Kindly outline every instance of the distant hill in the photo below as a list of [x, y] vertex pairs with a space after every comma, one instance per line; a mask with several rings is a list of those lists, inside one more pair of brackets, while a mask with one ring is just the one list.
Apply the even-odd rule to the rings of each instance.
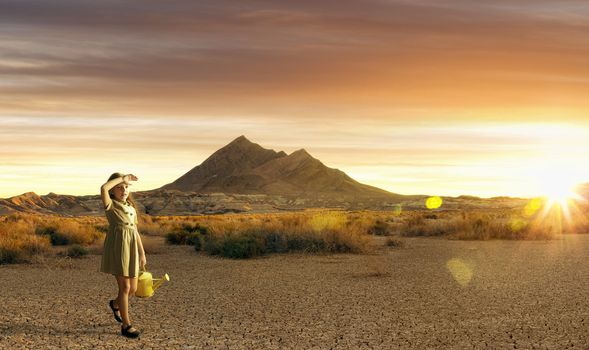
[[[269, 212], [283, 210], [300, 210], [308, 208], [332, 208], [350, 210], [397, 210], [400, 206], [404, 210], [424, 209], [426, 195], [400, 195], [358, 182], [340, 170], [328, 167], [302, 148], [290, 154], [265, 148], [251, 142], [244, 136], [240, 136], [215, 152], [204, 161], [173, 182], [155, 190], [132, 192], [140, 213], [155, 215], [177, 215], [218, 214], [230, 212]], [[101, 184], [97, 184], [96, 194], [84, 196], [62, 195], [51, 193], [40, 196], [32, 192], [0, 200], [0, 215], [22, 212], [69, 216], [92, 215], [105, 215], [98, 190]], [[522, 199], [503, 197], [484, 199], [472, 196], [461, 196], [456, 198], [444, 197], [443, 209], [449, 210], [506, 208], [521, 207], [528, 201]], [[589, 184], [585, 184], [583, 190], [589, 195]]]
[[60, 195], [50, 192], [49, 194], [40, 196], [33, 192], [28, 192], [23, 194], [5, 199], [0, 199], [0, 215], [9, 214], [15, 212], [33, 212], [45, 214], [54, 214], [63, 212], [67, 212], [71, 215], [82, 215], [94, 210], [86, 204], [83, 199], [88, 196], [81, 197], [70, 195]]
[[214, 153], [202, 163], [195, 167], [173, 182], [160, 188], [166, 190], [192, 191], [202, 193], [257, 194], [350, 199], [369, 198], [378, 198], [399, 199], [403, 196], [385, 191], [379, 188], [359, 183], [340, 170], [327, 167], [320, 161], [312, 156], [304, 149], [297, 150], [289, 155], [282, 151], [278, 152], [264, 148], [250, 141], [244, 136], [240, 136]]

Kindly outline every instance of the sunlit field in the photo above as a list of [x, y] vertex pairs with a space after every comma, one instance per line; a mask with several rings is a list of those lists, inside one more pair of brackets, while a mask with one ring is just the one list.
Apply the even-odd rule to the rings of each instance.
[[[192, 245], [198, 252], [232, 258], [247, 258], [275, 253], [301, 252], [312, 253], [367, 253], [373, 249], [373, 236], [391, 236], [386, 245], [393, 246], [401, 245], [402, 237], [413, 236], [439, 236], [451, 239], [472, 240], [511, 239], [554, 239], [565, 233], [589, 233], [588, 210], [586, 204], [576, 201], [557, 202], [540, 198], [530, 200], [525, 207], [511, 210], [445, 210], [441, 208], [433, 210], [409, 211], [349, 211], [315, 210], [266, 214], [233, 214], [202, 216], [170, 216], [154, 217], [143, 215], [140, 219], [139, 227], [147, 254], [157, 254], [165, 244], [181, 244]], [[34, 261], [36, 256], [57, 255], [77, 257], [89, 254], [101, 254], [103, 238], [107, 231], [107, 223], [105, 217], [82, 217], [74, 218], [36, 215], [19, 213], [0, 218], [0, 263], [14, 263]]]

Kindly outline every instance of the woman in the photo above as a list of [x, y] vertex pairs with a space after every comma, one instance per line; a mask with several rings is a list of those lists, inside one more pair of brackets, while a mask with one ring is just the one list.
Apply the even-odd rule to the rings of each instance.
[[138, 218], [135, 204], [129, 192], [130, 181], [138, 181], [137, 177], [133, 174], [123, 175], [119, 173], [113, 173], [105, 184], [101, 185], [101, 196], [109, 226], [108, 232], [104, 242], [104, 250], [102, 258], [100, 271], [114, 275], [119, 289], [117, 299], [109, 301], [109, 305], [117, 321], [122, 323], [121, 334], [126, 337], [137, 338], [141, 333], [132, 326], [128, 312], [129, 296], [134, 295], [137, 288], [137, 279], [139, 272], [139, 266], [145, 267], [146, 259], [141, 238], [137, 229]]

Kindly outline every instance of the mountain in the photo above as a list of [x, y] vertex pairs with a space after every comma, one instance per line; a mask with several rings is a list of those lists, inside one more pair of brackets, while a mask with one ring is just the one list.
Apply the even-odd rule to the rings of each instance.
[[[218, 214], [230, 212], [250, 212], [257, 213], [284, 210], [300, 210], [308, 208], [333, 208], [351, 210], [390, 210], [400, 205], [404, 210], [423, 209], [426, 195], [407, 196], [391, 193], [379, 188], [359, 183], [340, 170], [328, 167], [312, 156], [304, 148], [289, 154], [264, 148], [248, 140], [245, 136], [240, 136], [215, 152], [204, 161], [173, 182], [155, 190], [132, 192], [138, 207], [138, 212], [153, 215], [177, 215]], [[31, 192], [0, 200], [0, 215], [22, 212], [67, 216], [104, 215], [97, 184], [96, 194], [84, 196], [61, 195], [53, 193], [41, 196]], [[523, 199], [482, 199], [464, 196], [456, 198], [444, 197], [444, 208], [452, 210], [471, 208], [510, 208], [523, 206], [527, 201]], [[589, 183], [583, 188], [589, 194]]]
[[250, 176], [251, 170], [273, 159], [287, 156], [284, 152], [276, 152], [272, 150], [265, 149], [260, 146], [249, 141], [244, 136], [240, 136], [224, 147], [216, 151], [202, 163], [191, 170], [170, 184], [165, 185], [160, 189], [173, 189], [183, 191], [206, 192], [224, 192], [225, 189], [236, 189], [240, 187], [248, 188], [255, 185], [258, 180], [255, 176]]
[[[132, 192], [140, 214], [159, 215], [187, 215], [237, 213], [243, 212], [254, 213], [301, 210], [308, 208], [327, 208], [351, 210], [396, 210], [400, 207], [404, 210], [424, 210], [425, 196], [402, 196], [397, 200], [376, 197], [372, 198], [359, 198], [353, 199], [342, 197], [337, 198], [314, 196], [289, 197], [278, 195], [250, 194], [233, 194], [215, 193], [207, 194], [159, 189], [150, 191]], [[24, 194], [6, 199], [0, 199], [0, 215], [8, 215], [21, 212], [40, 214], [66, 216], [103, 216], [104, 214], [99, 194], [82, 196], [60, 195], [52, 193], [40, 196], [32, 192]], [[485, 199], [466, 196], [456, 198], [444, 197], [444, 210], [484, 209], [505, 209], [523, 207], [528, 203], [528, 199], [506, 198]]]
[[282, 151], [278, 152], [264, 148], [257, 144], [250, 141], [244, 136], [240, 136], [224, 147], [215, 152], [201, 164], [195, 167], [175, 181], [160, 188], [164, 190], [194, 191], [200, 193], [259, 194], [274, 195], [349, 199], [354, 198], [379, 198], [397, 199], [401, 196], [378, 188], [359, 183], [340, 170], [327, 167], [320, 161], [312, 156], [304, 149], [297, 150], [289, 155]]
[[73, 215], [81, 215], [93, 210], [80, 198], [86, 198], [69, 195], [59, 195], [52, 192], [46, 195], [40, 196], [33, 192], [28, 192], [23, 194], [5, 199], [0, 199], [0, 215], [4, 215], [16, 212], [32, 212], [46, 214], [54, 214], [65, 211]]

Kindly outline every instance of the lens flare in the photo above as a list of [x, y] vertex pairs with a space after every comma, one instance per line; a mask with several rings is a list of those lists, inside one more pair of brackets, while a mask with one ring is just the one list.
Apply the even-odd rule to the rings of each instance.
[[527, 227], [528, 223], [527, 221], [517, 217], [513, 217], [508, 221], [509, 226], [513, 232], [517, 232], [521, 231]]
[[543, 205], [543, 200], [540, 198], [534, 198], [528, 202], [524, 208], [524, 214], [526, 217], [530, 217], [534, 215]]
[[537, 181], [540, 187], [539, 189], [542, 194], [548, 201], [547, 206], [550, 207], [557, 204], [564, 208], [571, 199], [577, 200], [581, 198], [575, 191], [575, 187], [581, 182], [582, 177], [578, 175], [576, 171], [570, 169], [571, 167], [564, 164], [557, 166], [558, 162], [554, 162], [553, 166], [545, 167], [537, 172]]
[[393, 215], [397, 216], [401, 215], [402, 211], [402, 206], [399, 204], [395, 204], [392, 209], [392, 211]]
[[435, 209], [440, 208], [443, 202], [442, 198], [438, 196], [434, 196], [427, 198], [427, 199], [425, 204], [428, 209]]
[[466, 263], [462, 259], [454, 258], [449, 260], [446, 264], [446, 266], [455, 280], [460, 286], [465, 287], [469, 284], [472, 278], [473, 274], [473, 269]]

